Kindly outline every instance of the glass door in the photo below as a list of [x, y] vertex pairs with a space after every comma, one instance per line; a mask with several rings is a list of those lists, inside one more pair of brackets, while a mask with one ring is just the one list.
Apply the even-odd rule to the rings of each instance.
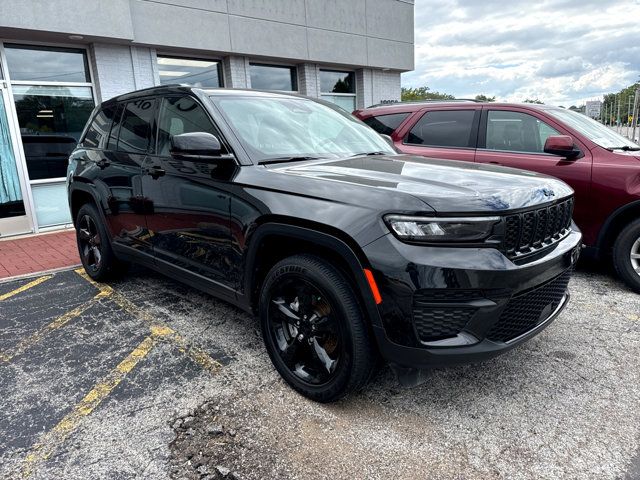
[[10, 126], [9, 116], [7, 110], [9, 99], [6, 89], [0, 86], [0, 238], [7, 236], [30, 232], [32, 228], [28, 217], [26, 213], [22, 187], [15, 156], [16, 148], [15, 137]]

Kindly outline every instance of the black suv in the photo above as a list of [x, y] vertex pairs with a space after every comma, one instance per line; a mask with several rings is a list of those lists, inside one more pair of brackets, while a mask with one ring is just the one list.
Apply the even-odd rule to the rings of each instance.
[[99, 281], [121, 271], [128, 261], [139, 262], [259, 315], [265, 345], [276, 369], [293, 388], [316, 401], [333, 401], [367, 383], [380, 355], [406, 380], [425, 367], [486, 359], [506, 351], [542, 331], [567, 303], [567, 284], [580, 247], [581, 235], [572, 222], [573, 191], [561, 181], [543, 175], [506, 168], [398, 155], [379, 134], [342, 110], [323, 101], [279, 93], [238, 90], [204, 90], [182, 86], [165, 86], [129, 93], [97, 106], [69, 163], [68, 193], [83, 265], [90, 276]]

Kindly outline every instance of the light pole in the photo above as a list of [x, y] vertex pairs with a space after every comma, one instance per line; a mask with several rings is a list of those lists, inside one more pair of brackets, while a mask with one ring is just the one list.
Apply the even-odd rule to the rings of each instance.
[[640, 95], [640, 86], [638, 86], [635, 93], [634, 102], [633, 115], [632, 120], [633, 126], [631, 140], [636, 142], [636, 129], [638, 125], [638, 115]]

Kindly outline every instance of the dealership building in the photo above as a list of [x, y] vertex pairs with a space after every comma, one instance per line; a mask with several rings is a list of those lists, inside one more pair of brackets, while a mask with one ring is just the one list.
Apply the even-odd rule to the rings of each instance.
[[253, 88], [294, 92], [328, 100], [347, 110], [400, 99], [400, 73], [414, 69], [413, 0], [3, 0], [0, 21], [0, 237], [62, 228], [71, 224], [66, 198], [65, 183], [67, 161], [95, 104], [125, 92], [162, 84], [183, 83], [209, 88], [218, 87]]

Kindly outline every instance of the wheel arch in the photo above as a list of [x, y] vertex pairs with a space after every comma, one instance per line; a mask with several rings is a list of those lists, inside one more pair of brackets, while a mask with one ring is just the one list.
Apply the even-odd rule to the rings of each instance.
[[243, 291], [251, 310], [256, 311], [261, 286], [270, 268], [281, 259], [300, 253], [309, 253], [325, 258], [342, 271], [352, 283], [359, 301], [373, 325], [381, 325], [379, 313], [363, 270], [369, 267], [368, 261], [359, 246], [352, 240], [322, 227], [307, 225], [297, 225], [285, 223], [280, 219], [260, 224], [251, 235], [247, 246], [243, 279]]
[[605, 221], [599, 233], [597, 242], [598, 254], [600, 257], [608, 255], [615, 242], [615, 240], [622, 230], [632, 221], [640, 218], [640, 200], [636, 200], [621, 207], [614, 211]]

